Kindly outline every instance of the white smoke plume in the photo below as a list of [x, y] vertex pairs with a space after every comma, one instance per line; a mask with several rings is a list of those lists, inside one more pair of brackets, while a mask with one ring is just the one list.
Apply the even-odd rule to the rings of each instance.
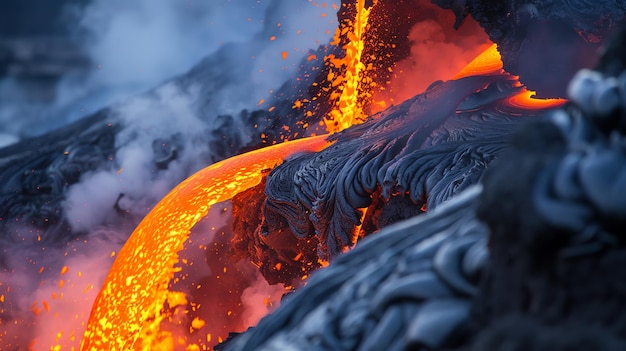
[[250, 326], [256, 326], [260, 320], [262, 318], [272, 311], [279, 307], [280, 297], [285, 293], [285, 289], [282, 284], [270, 285], [261, 274], [258, 274], [255, 281], [247, 288], [244, 291], [242, 295], [242, 302], [246, 308], [243, 317], [243, 324]]
[[[225, 42], [233, 42], [224, 66], [234, 70], [231, 75], [233, 79], [223, 82], [204, 81], [188, 86], [172, 81], [161, 86], [150, 93], [126, 100], [115, 107], [114, 112], [124, 129], [116, 137], [115, 168], [85, 175], [79, 184], [73, 185], [69, 190], [65, 209], [73, 229], [77, 231], [90, 231], [105, 222], [118, 198], [123, 193], [123, 210], [138, 210], [140, 217], [172, 187], [200, 168], [208, 165], [210, 132], [218, 114], [235, 114], [244, 109], [255, 109], [259, 101], [266, 98], [285, 81], [296, 74], [297, 65], [306, 53], [329, 40], [331, 31], [336, 25], [334, 10], [329, 6], [315, 6], [306, 1], [230, 1], [209, 5], [176, 5], [171, 1], [158, 1], [138, 0], [132, 3], [100, 0], [93, 3], [86, 11], [86, 22], [101, 29], [104, 33], [90, 51], [115, 74], [110, 75], [98, 73], [93, 79], [120, 84], [138, 80], [144, 75], [151, 84], [163, 76], [155, 72], [174, 72], [172, 66], [184, 67], [204, 50], [192, 49], [192, 55], [183, 59], [185, 50], [179, 45], [201, 46], [207, 40], [209, 48], [216, 49]], [[178, 158], [164, 170], [156, 170], [151, 164], [154, 157], [152, 146], [156, 139], [170, 142], [176, 137], [179, 143]], [[201, 26], [188, 38], [183, 38], [186, 32], [193, 33], [193, 21], [210, 23], [207, 27]], [[183, 42], [165, 49], [159, 42], [176, 42], [179, 37]], [[223, 68], [219, 66], [198, 71], [208, 70], [207, 79]], [[122, 13], [116, 16], [109, 14], [114, 8]], [[204, 109], [207, 100], [215, 103]], [[149, 30], [143, 27], [142, 21], [147, 21]], [[169, 33], [166, 37], [161, 32]]]
[[[69, 32], [73, 33], [73, 39], [91, 62], [86, 72], [73, 72], [61, 78], [51, 91], [34, 89], [32, 83], [19, 81], [11, 77], [0, 81], [0, 134], [7, 134], [0, 141], [5, 145], [22, 138], [41, 134], [63, 126], [97, 110], [154, 87], [171, 78], [186, 72], [203, 58], [214, 53], [227, 44], [237, 44], [258, 49], [252, 51], [255, 57], [230, 55], [230, 60], [236, 60], [241, 70], [256, 73], [243, 82], [257, 86], [257, 91], [266, 95], [268, 91], [277, 87], [289, 76], [306, 51], [328, 42], [336, 24], [335, 10], [330, 4], [307, 1], [263, 0], [180, 1], [172, 0], [92, 0], [81, 6], [67, 6], [65, 18]], [[264, 97], [258, 92], [253, 97], [258, 101]], [[282, 52], [289, 54], [282, 60]], [[232, 72], [234, 78], [240, 73]]]
[[[95, 230], [117, 214], [113, 211], [117, 202], [120, 209], [136, 216], [143, 217], [151, 207], [173, 187], [193, 172], [206, 165], [208, 146], [206, 142], [207, 126], [194, 112], [193, 105], [198, 96], [193, 91], [183, 92], [171, 82], [157, 89], [153, 94], [130, 99], [115, 110], [123, 129], [116, 136], [117, 151], [114, 160], [115, 166], [99, 171], [85, 174], [79, 183], [71, 186], [67, 193], [64, 211], [74, 232], [89, 232]], [[153, 143], [160, 140], [164, 143], [177, 143], [171, 139], [179, 135], [180, 150], [177, 159], [171, 162], [166, 169], [161, 170], [154, 167], [154, 158]]]

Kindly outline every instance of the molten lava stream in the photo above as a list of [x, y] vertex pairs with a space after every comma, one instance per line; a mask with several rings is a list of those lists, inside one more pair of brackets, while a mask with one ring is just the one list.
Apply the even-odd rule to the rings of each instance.
[[[175, 342], [171, 333], [160, 329], [161, 321], [171, 317], [171, 311], [177, 308], [187, 309], [187, 299], [185, 293], [168, 290], [174, 275], [182, 269], [176, 266], [179, 261], [179, 252], [187, 240], [191, 230], [208, 212], [210, 207], [230, 198], [242, 191], [257, 185], [262, 180], [262, 171], [274, 167], [296, 153], [321, 151], [329, 145], [325, 135], [287, 142], [233, 157], [210, 166], [189, 177], [164, 197], [137, 227], [118, 255], [93, 306], [91, 315], [81, 345], [81, 350], [170, 350], [174, 348]], [[204, 321], [199, 318], [193, 320], [190, 333], [202, 327]], [[219, 337], [226, 337], [222, 332], [205, 336], [215, 344]], [[188, 345], [189, 350], [199, 349], [198, 345]], [[210, 306], [206, 306], [205, 313], [211, 313]], [[192, 312], [199, 306], [191, 306]]]
[[180, 268], [180, 272], [176, 272], [168, 290], [184, 292], [186, 304], [180, 307], [170, 308], [168, 317], [160, 324], [160, 330], [171, 336], [168, 349], [183, 349], [190, 344], [197, 344], [200, 349], [207, 348], [222, 341], [229, 332], [242, 331], [255, 324], [274, 307], [278, 306], [280, 300], [287, 290], [283, 284], [270, 285], [250, 259], [241, 257], [233, 253], [232, 239], [234, 235], [232, 203], [228, 200], [211, 207], [208, 214], [193, 228], [179, 255], [179, 261], [176, 268]]
[[465, 77], [481, 75], [496, 74], [502, 73], [503, 69], [503, 64], [496, 44], [492, 44], [492, 45], [475, 58], [453, 77], [453, 79], [460, 79]]
[[338, 45], [343, 37], [348, 37], [347, 43], [343, 47], [344, 57], [339, 58], [332, 55], [325, 57], [326, 62], [332, 67], [326, 79], [335, 89], [330, 98], [336, 101], [335, 106], [324, 120], [326, 124], [326, 130], [330, 133], [338, 132], [355, 124], [362, 123], [367, 117], [363, 109], [364, 105], [368, 103], [372, 93], [363, 87], [364, 83], [371, 83], [366, 74], [367, 70], [361, 59], [365, 44], [365, 34], [368, 26], [369, 16], [372, 8], [378, 1], [374, 0], [370, 7], [366, 7], [365, 0], [357, 0], [355, 4], [355, 19], [341, 23], [336, 32], [332, 45]]

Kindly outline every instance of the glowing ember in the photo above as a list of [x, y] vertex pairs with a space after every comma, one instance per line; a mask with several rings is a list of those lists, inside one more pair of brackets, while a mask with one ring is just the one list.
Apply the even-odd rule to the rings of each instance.
[[336, 102], [334, 107], [325, 121], [327, 132], [332, 133], [340, 131], [356, 123], [363, 122], [367, 116], [363, 110], [363, 105], [371, 96], [371, 92], [362, 88], [365, 83], [369, 85], [374, 84], [364, 73], [369, 69], [362, 63], [361, 58], [365, 45], [365, 33], [367, 29], [369, 16], [372, 8], [378, 1], [374, 0], [372, 7], [366, 8], [364, 0], [356, 0], [356, 14], [353, 21], [347, 20], [341, 23], [335, 34], [334, 40], [331, 44], [338, 45], [342, 37], [347, 38], [347, 42], [343, 47], [345, 54], [344, 58], [339, 58], [334, 55], [329, 55], [325, 58], [331, 69], [328, 75], [327, 79], [334, 91], [331, 95], [331, 100]]
[[[160, 323], [166, 318], [164, 304], [170, 307], [183, 306], [187, 303], [186, 294], [167, 290], [169, 283], [178, 269], [173, 267], [179, 260], [178, 254], [187, 238], [192, 227], [207, 214], [211, 206], [228, 199], [240, 192], [258, 184], [262, 177], [262, 171], [280, 164], [288, 157], [297, 153], [320, 151], [329, 145], [325, 135], [283, 143], [231, 158], [203, 169], [181, 183], [164, 198], [141, 222], [119, 253], [95, 302], [81, 346], [81, 350], [137, 350], [172, 349], [174, 344], [171, 333], [159, 330]], [[194, 320], [191, 325], [199, 326], [203, 322]]]

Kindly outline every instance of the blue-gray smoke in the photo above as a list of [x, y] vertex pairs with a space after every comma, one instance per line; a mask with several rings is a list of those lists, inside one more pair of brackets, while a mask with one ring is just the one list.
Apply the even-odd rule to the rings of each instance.
[[[65, 67], [50, 67], [51, 75], [66, 71], [52, 83], [28, 80], [19, 75], [6, 75], [0, 81], [0, 147], [30, 136], [40, 135], [79, 119], [88, 114], [159, 85], [171, 78], [185, 73], [202, 59], [230, 43], [249, 44], [259, 54], [232, 58], [243, 69], [254, 66], [245, 83], [253, 86], [254, 92], [246, 95], [251, 103], [264, 98], [270, 90], [277, 88], [293, 73], [293, 69], [307, 50], [327, 42], [336, 27], [336, 16], [333, 7], [304, 0], [289, 1], [281, 0], [185, 0], [93, 0], [87, 3], [70, 0], [63, 0], [66, 4], [62, 14], [65, 37], [58, 31], [48, 38], [45, 33], [36, 35], [44, 41], [43, 47], [33, 49], [33, 40], [19, 41], [15, 50], [24, 54], [31, 63], [29, 52], [36, 56], [40, 53], [44, 56], [40, 61], [35, 57], [32, 65], [40, 69], [46, 65], [61, 65]], [[71, 51], [53, 43], [58, 41], [73, 44]], [[0, 37], [0, 64], [2, 60], [2, 41]], [[288, 52], [287, 58], [282, 60], [282, 52]], [[84, 59], [78, 63], [76, 56]]]

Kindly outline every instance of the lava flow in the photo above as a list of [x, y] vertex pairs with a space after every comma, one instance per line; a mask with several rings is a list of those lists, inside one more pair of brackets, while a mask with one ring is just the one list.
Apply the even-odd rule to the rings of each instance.
[[[95, 303], [81, 347], [84, 350], [97, 350], [105, 346], [114, 349], [172, 349], [174, 344], [172, 332], [162, 330], [161, 324], [168, 316], [168, 310], [189, 304], [184, 293], [169, 291], [169, 285], [178, 269], [174, 267], [179, 261], [179, 253], [192, 227], [206, 215], [210, 207], [258, 184], [261, 180], [263, 170], [275, 166], [295, 152], [319, 151], [328, 145], [323, 136], [285, 143], [229, 159], [211, 166], [191, 177], [169, 193], [144, 219], [133, 233], [116, 260]], [[330, 55], [325, 58], [330, 70], [327, 78], [330, 85], [330, 99], [336, 103], [325, 121], [327, 130], [332, 133], [364, 121], [365, 117], [362, 104], [370, 98], [362, 82], [371, 83], [364, 74], [367, 69], [360, 60], [365, 45], [364, 38], [372, 5], [367, 9], [364, 0], [359, 0], [355, 5], [355, 17], [340, 24], [332, 44], [339, 45], [342, 37], [348, 40], [342, 48], [345, 54], [340, 58]], [[213, 338], [218, 342], [227, 335], [220, 330], [207, 333], [208, 342]], [[204, 325], [204, 321], [196, 319], [191, 327]], [[154, 260], [147, 257], [158, 254], [160, 259]], [[191, 350], [199, 346], [190, 344]]]
[[339, 45], [342, 38], [347, 38], [347, 43], [343, 45], [344, 57], [337, 57], [333, 54], [329, 55], [324, 59], [331, 68], [326, 80], [331, 84], [331, 92], [330, 99], [336, 104], [325, 120], [327, 132], [334, 133], [349, 127], [354, 124], [363, 122], [367, 116], [363, 110], [363, 104], [370, 101], [371, 93], [364, 86], [373, 84], [372, 79], [366, 76], [366, 72], [373, 68], [365, 66], [361, 59], [365, 45], [365, 34], [367, 30], [371, 8], [376, 5], [377, 0], [367, 8], [365, 4], [365, 0], [358, 0], [355, 5], [355, 16], [353, 20], [347, 19], [338, 27], [331, 45]]
[[259, 183], [262, 177], [262, 171], [280, 164], [288, 157], [297, 153], [319, 151], [329, 145], [325, 135], [283, 143], [251, 152], [217, 163], [198, 172], [180, 184], [165, 197], [142, 221], [119, 253], [95, 302], [81, 346], [81, 350], [129, 350], [154, 350], [169, 344], [167, 340], [172, 336], [159, 330], [159, 325], [167, 316], [164, 312], [164, 304], [174, 307], [185, 303], [184, 293], [168, 291], [168, 285], [177, 270], [173, 267], [178, 261], [178, 255], [192, 227], [207, 214], [210, 207], [233, 196], [238, 193]]

